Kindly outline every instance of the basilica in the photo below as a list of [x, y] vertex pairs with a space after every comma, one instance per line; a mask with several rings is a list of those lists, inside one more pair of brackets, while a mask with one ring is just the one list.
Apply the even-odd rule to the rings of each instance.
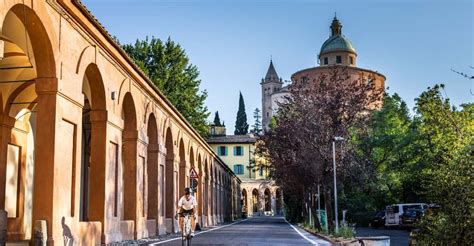
[[[300, 70], [294, 73], [291, 77], [291, 81], [299, 81], [303, 79], [308, 80], [314, 80], [328, 72], [330, 66], [337, 66], [344, 67], [347, 71], [350, 77], [354, 79], [373, 79], [377, 89], [383, 89], [385, 82], [385, 76], [379, 72], [368, 69], [357, 67], [357, 53], [351, 41], [346, 36], [342, 34], [342, 23], [334, 16], [330, 29], [330, 36], [322, 45], [317, 58], [316, 66]], [[291, 96], [289, 89], [290, 85], [283, 86], [283, 80], [278, 76], [272, 60], [265, 76], [261, 81], [262, 99], [262, 123], [264, 131], [268, 131], [272, 117], [277, 113], [279, 103], [284, 102], [286, 97]]]

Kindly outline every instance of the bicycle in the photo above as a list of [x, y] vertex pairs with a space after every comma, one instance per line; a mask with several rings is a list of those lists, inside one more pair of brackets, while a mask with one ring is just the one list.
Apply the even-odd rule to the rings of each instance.
[[183, 221], [183, 229], [181, 230], [182, 234], [181, 241], [182, 239], [182, 246], [190, 246], [192, 237], [191, 234], [191, 221], [190, 216], [192, 216], [188, 213], [178, 213], [178, 215], [184, 214]]

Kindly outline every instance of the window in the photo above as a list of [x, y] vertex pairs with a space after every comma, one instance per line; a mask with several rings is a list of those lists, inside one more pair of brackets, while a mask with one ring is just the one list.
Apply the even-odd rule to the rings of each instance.
[[260, 176], [263, 176], [263, 168], [264, 167], [260, 166], [259, 173]]
[[342, 57], [340, 56], [336, 56], [336, 63], [338, 64], [342, 63]]
[[227, 147], [225, 146], [219, 146], [218, 151], [218, 155], [221, 156], [226, 156], [227, 154]]
[[353, 57], [352, 56], [348, 57], [350, 58], [350, 64], [354, 64]]
[[235, 146], [234, 149], [234, 156], [243, 156], [243, 147], [241, 146]]
[[325, 57], [324, 60], [324, 65], [327, 65], [328, 63], [328, 57]]
[[244, 168], [242, 164], [235, 164], [234, 167], [234, 173], [237, 174], [244, 174]]

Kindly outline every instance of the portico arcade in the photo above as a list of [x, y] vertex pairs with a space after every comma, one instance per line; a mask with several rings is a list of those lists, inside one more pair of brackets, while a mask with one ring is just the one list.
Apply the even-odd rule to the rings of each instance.
[[[194, 166], [200, 177], [197, 196], [199, 221], [203, 226], [215, 225], [240, 212], [240, 207], [232, 201], [240, 199], [240, 181], [233, 173], [213, 152], [207, 144], [134, 64], [79, 1], [70, 0], [34, 1], [7, 0], [0, 2], [0, 210], [7, 212], [8, 219], [0, 217], [0, 225], [7, 223], [7, 239], [11, 241], [32, 239], [42, 234], [49, 245], [62, 244], [66, 238], [77, 244], [91, 245], [141, 238], [178, 230], [174, 217], [176, 200], [182, 195], [182, 188], [189, 185], [189, 171]], [[34, 233], [35, 223], [38, 231]]]

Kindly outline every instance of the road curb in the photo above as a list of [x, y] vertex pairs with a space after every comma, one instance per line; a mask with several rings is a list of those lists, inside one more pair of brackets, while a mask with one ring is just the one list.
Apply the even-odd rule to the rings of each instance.
[[317, 233], [311, 231], [303, 227], [299, 226], [298, 227], [315, 236], [322, 239], [327, 241], [335, 245], [340, 245], [340, 243], [335, 241], [328, 237], [324, 235]]

